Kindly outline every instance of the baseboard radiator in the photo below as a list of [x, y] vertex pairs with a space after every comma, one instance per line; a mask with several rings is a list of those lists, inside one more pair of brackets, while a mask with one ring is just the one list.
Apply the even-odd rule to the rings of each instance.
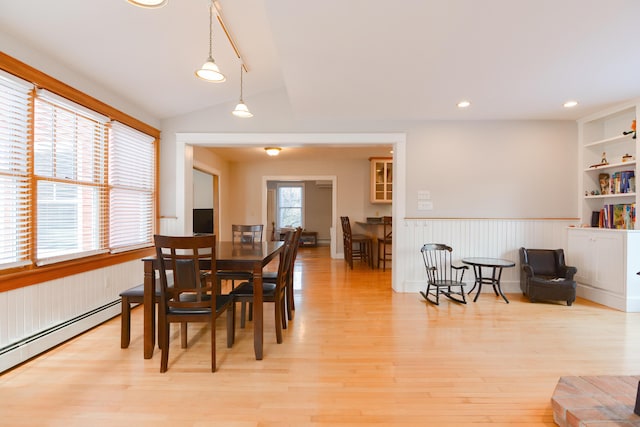
[[36, 356], [118, 315], [121, 314], [120, 299], [113, 301], [75, 317], [23, 338], [20, 340], [0, 348], [0, 373], [12, 368], [31, 359]]

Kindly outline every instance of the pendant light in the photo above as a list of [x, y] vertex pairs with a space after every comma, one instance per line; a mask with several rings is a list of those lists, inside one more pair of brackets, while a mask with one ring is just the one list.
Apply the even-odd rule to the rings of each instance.
[[213, 5], [213, 1], [210, 1], [209, 12], [209, 56], [207, 60], [201, 68], [195, 72], [198, 77], [206, 81], [211, 82], [223, 82], [227, 79], [220, 71], [213, 58], [212, 53], [212, 29]]
[[243, 100], [243, 66], [241, 63], [240, 68], [240, 97], [239, 102], [236, 106], [232, 114], [238, 117], [245, 118], [249, 118], [254, 116], [249, 110]]
[[126, 0], [131, 4], [141, 7], [146, 8], [160, 8], [166, 5], [168, 1], [169, 0]]

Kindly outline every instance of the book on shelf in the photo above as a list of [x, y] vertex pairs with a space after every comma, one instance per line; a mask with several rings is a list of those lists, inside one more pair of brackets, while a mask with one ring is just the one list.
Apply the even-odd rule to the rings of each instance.
[[633, 169], [628, 171], [622, 171], [613, 173], [608, 181], [609, 186], [608, 190], [608, 194], [612, 194], [635, 193], [635, 178]]
[[636, 214], [635, 203], [630, 204], [605, 204], [601, 210], [598, 224], [598, 228], [621, 229], [631, 230], [635, 229]]

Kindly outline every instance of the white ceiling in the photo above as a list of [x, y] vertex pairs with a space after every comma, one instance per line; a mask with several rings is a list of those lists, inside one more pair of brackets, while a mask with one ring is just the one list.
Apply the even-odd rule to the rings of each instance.
[[[638, 53], [640, 0], [371, 0], [218, 0], [223, 16], [250, 71], [245, 77], [244, 99], [251, 108], [251, 97], [264, 92], [286, 90], [295, 116], [302, 119], [373, 120], [508, 119], [575, 119], [607, 106], [640, 96], [640, 57]], [[88, 77], [162, 119], [221, 104], [235, 103], [239, 95], [239, 62], [214, 17], [214, 57], [228, 80], [220, 84], [205, 83], [193, 75], [208, 55], [208, 0], [171, 0], [163, 9], [152, 10], [137, 8], [122, 0], [0, 0], [0, 31]], [[463, 111], [456, 108], [457, 101], [468, 98], [473, 106]], [[562, 103], [573, 98], [581, 103], [573, 110], [564, 109]]]

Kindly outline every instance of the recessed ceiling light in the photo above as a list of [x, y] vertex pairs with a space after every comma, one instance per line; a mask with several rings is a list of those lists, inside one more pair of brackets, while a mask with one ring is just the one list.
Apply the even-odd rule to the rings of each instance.
[[458, 108], [466, 108], [470, 106], [471, 105], [470, 101], [464, 100], [462, 101], [460, 101], [457, 105]]
[[264, 148], [265, 152], [270, 156], [277, 156], [281, 150], [281, 148], [279, 147], [268, 147]]
[[570, 108], [574, 107], [578, 105], [578, 102], [573, 100], [563, 103], [565, 104], [562, 105], [566, 108]]

